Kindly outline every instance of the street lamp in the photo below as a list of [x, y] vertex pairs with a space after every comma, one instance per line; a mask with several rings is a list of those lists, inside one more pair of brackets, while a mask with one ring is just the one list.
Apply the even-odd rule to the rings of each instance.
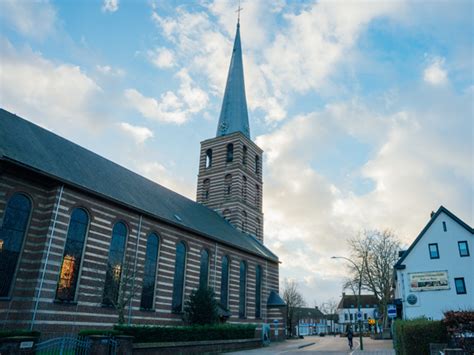
[[[361, 291], [362, 277], [362, 273], [363, 269], [359, 268], [356, 263], [352, 260], [348, 258], [340, 256], [333, 256], [330, 258], [335, 259], [343, 259], [353, 264], [357, 271], [359, 275], [358, 294], [357, 300], [358, 314], [361, 314], [361, 306], [360, 301]], [[360, 350], [363, 350], [362, 326], [362, 320], [358, 318], [359, 330], [360, 346]]]

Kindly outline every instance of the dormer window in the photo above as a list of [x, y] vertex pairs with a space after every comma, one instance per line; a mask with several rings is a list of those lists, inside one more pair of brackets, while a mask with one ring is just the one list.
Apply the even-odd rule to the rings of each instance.
[[206, 159], [205, 166], [206, 168], [210, 168], [212, 165], [212, 149], [207, 149], [206, 152]]

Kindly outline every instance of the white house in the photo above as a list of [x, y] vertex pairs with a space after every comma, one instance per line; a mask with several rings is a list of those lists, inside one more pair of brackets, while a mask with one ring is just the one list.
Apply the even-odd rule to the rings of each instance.
[[[339, 318], [339, 327], [338, 331], [345, 332], [349, 324], [355, 329], [355, 326], [358, 322], [357, 314], [358, 310], [357, 295], [347, 295], [343, 292], [341, 300], [339, 303], [337, 311]], [[362, 294], [360, 298], [362, 325], [364, 330], [368, 330], [368, 323], [369, 319], [376, 319], [378, 316], [378, 301], [375, 295]]]
[[474, 239], [473, 228], [468, 225], [442, 206], [432, 215], [428, 223], [395, 265], [395, 298], [401, 309], [403, 319], [410, 319], [423, 316], [432, 319], [443, 319], [443, 311], [452, 310], [474, 309], [474, 258], [472, 254], [474, 245]]

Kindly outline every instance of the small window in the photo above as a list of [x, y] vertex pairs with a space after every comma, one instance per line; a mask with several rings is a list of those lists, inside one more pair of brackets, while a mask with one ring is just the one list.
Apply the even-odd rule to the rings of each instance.
[[352, 312], [350, 315], [350, 319], [352, 322], [353, 318], [354, 318]]
[[244, 144], [243, 148], [242, 163], [244, 165], [248, 164], [247, 163], [247, 151], [248, 151], [246, 146]]
[[206, 154], [206, 159], [205, 166], [206, 168], [210, 168], [212, 165], [212, 149], [207, 149]]
[[229, 143], [227, 146], [226, 162], [228, 163], [233, 161], [233, 153], [234, 147], [232, 143]]
[[447, 228], [446, 223], [444, 220], [442, 223], [444, 232], [447, 232]]
[[454, 279], [455, 283], [456, 293], [459, 294], [466, 294], [466, 290], [464, 278], [456, 278]]
[[242, 179], [243, 179], [242, 186], [242, 198], [244, 201], [245, 203], [247, 196], [247, 180], [246, 176], [243, 176]]
[[431, 243], [433, 244], [429, 244], [429, 250], [430, 258], [433, 259], [437, 259], [439, 258], [439, 254], [438, 245], [437, 243]]
[[203, 198], [204, 200], [208, 200], [209, 199], [210, 191], [210, 179], [205, 179], [203, 182]]
[[259, 185], [255, 185], [256, 192], [255, 195], [255, 205], [258, 209], [259, 206], [260, 196], [260, 187]]
[[258, 175], [260, 172], [260, 159], [258, 155], [256, 155], [255, 158], [255, 173]]
[[349, 319], [348, 314], [344, 314], [344, 317], [345, 321], [348, 321], [348, 317]]
[[461, 257], [466, 257], [470, 255], [467, 241], [459, 241], [458, 244], [459, 253]]
[[227, 174], [225, 177], [225, 184], [224, 182], [225, 188], [224, 186], [225, 192], [225, 194], [228, 198], [231, 194], [232, 179], [232, 175], [231, 174]]
[[364, 313], [364, 320], [367, 320], [368, 318], [368, 317], [367, 313]]

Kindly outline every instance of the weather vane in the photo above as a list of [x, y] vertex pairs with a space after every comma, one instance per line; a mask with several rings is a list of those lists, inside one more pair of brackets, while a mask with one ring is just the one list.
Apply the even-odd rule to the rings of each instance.
[[240, 14], [243, 9], [244, 8], [241, 8], [240, 4], [240, 0], [239, 0], [238, 5], [238, 9], [236, 11], [238, 14], [238, 24], [240, 24]]

